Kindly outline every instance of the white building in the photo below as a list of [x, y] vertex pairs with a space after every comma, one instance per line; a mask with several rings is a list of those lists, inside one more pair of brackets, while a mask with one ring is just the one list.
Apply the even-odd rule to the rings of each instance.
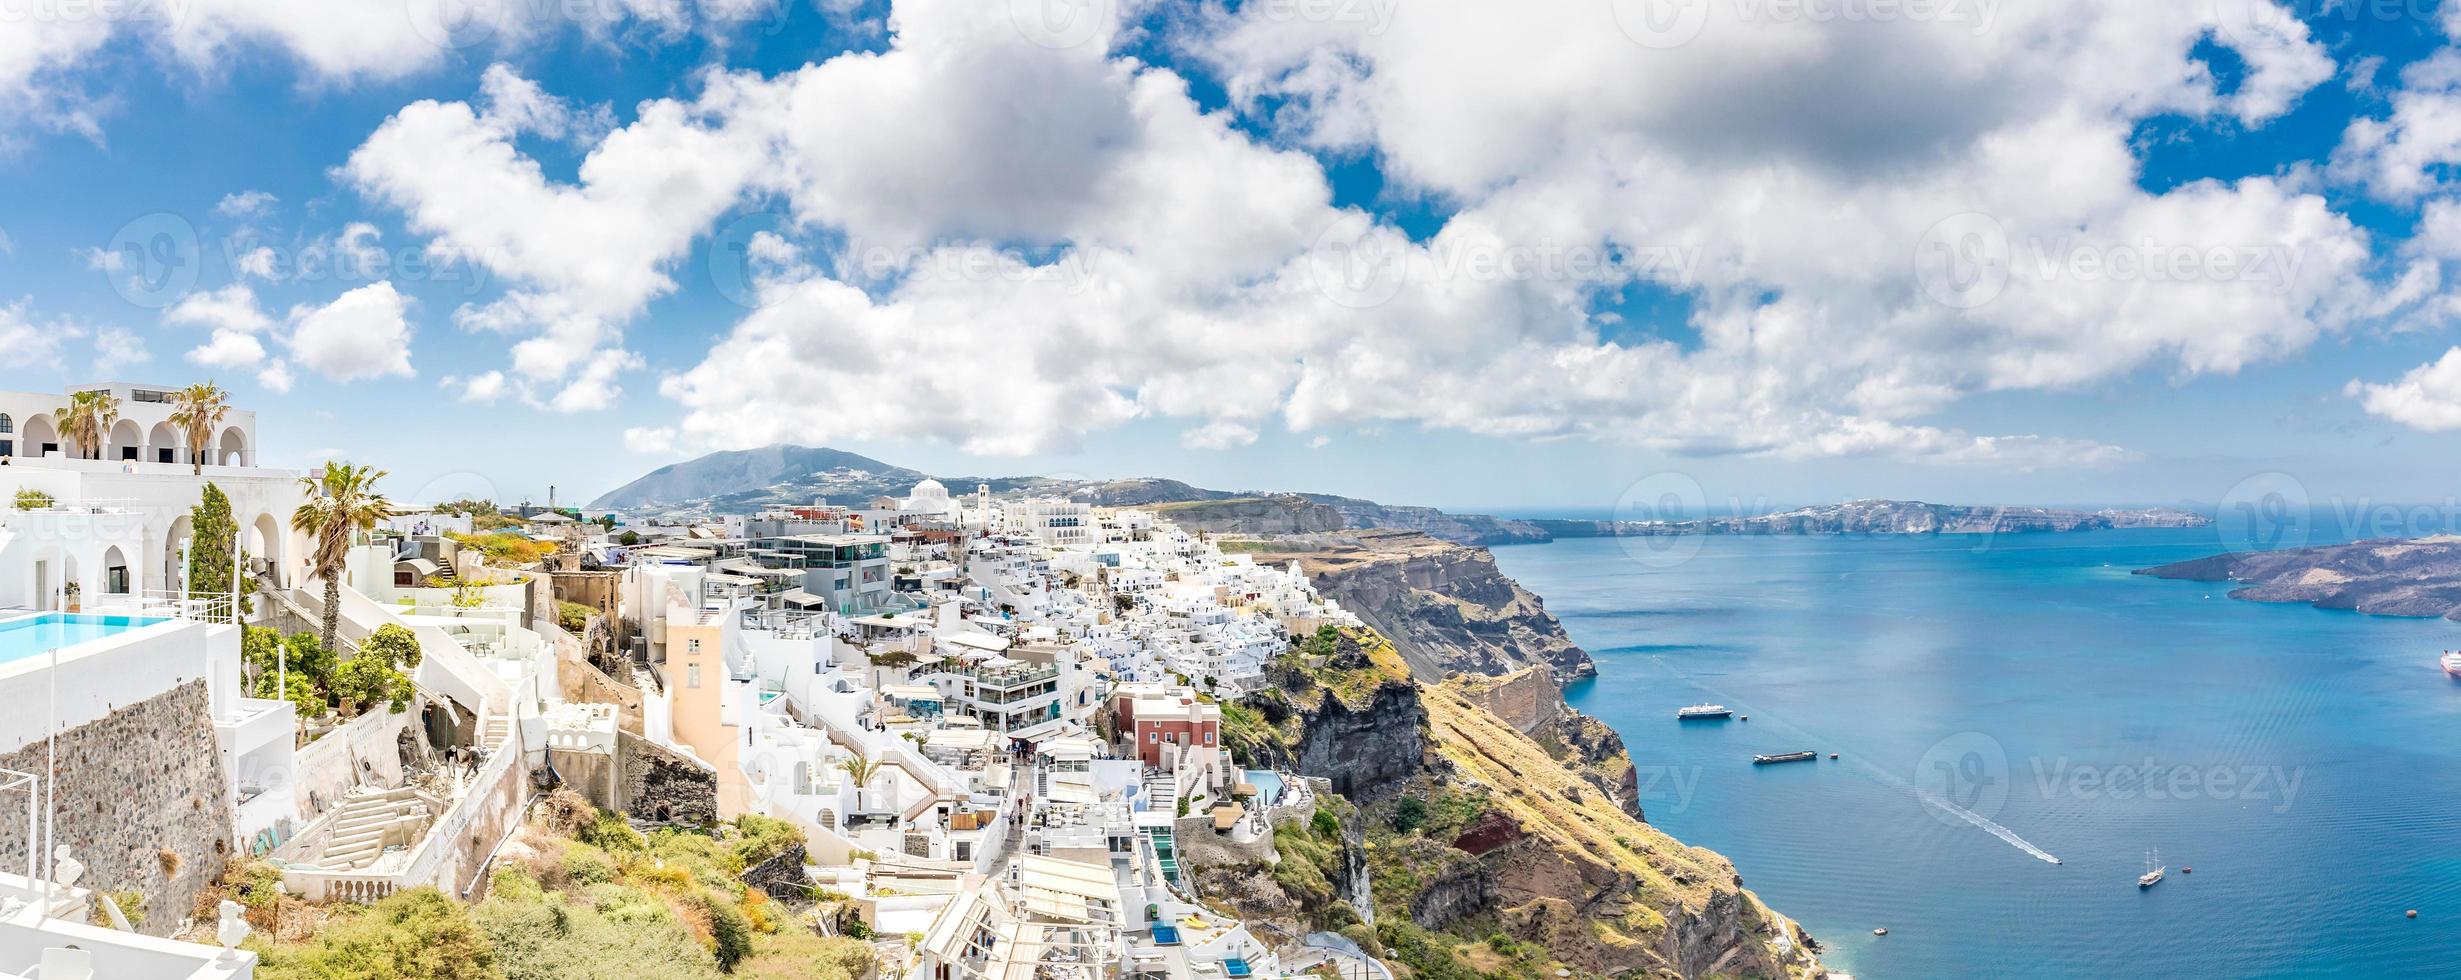
[[[110, 462], [189, 463], [192, 459], [183, 433], [170, 423], [172, 388], [116, 382], [103, 382], [77, 386], [62, 394], [0, 391], [0, 456], [27, 459], [72, 452], [59, 430], [58, 415], [76, 392], [107, 391], [119, 400], [119, 419], [108, 429], [99, 459]], [[213, 465], [244, 467], [254, 466], [257, 445], [254, 412], [232, 409], [207, 445], [204, 462]]]

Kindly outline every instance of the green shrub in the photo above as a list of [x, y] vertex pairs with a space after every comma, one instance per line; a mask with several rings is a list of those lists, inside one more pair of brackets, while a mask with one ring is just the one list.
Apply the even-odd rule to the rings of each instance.
[[743, 868], [751, 868], [787, 852], [792, 848], [806, 843], [806, 837], [800, 829], [788, 821], [756, 814], [746, 814], [735, 821], [738, 835], [729, 845]]
[[394, 980], [411, 976], [428, 980], [498, 980], [502, 978], [488, 934], [480, 930], [467, 909], [430, 886], [397, 893], [360, 912], [335, 919], [302, 947], [271, 950], [261, 962], [256, 975], [264, 980]]
[[38, 490], [22, 489], [15, 494], [14, 503], [15, 509], [25, 511], [45, 509], [54, 506], [56, 500], [49, 494]]
[[580, 841], [616, 855], [637, 854], [647, 851], [647, 840], [637, 831], [633, 829], [624, 817], [611, 811], [601, 811], [596, 821], [581, 830], [577, 836]]
[[1406, 834], [1414, 831], [1426, 823], [1428, 815], [1427, 804], [1417, 797], [1404, 797], [1396, 803], [1391, 816], [1391, 825], [1395, 831]]
[[1316, 836], [1330, 840], [1338, 838], [1341, 831], [1339, 819], [1330, 812], [1322, 809], [1317, 809], [1310, 818], [1310, 829]]

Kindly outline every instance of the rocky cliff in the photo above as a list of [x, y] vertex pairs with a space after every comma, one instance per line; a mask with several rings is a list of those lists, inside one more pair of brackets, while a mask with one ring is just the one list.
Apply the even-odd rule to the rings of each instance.
[[2461, 536], [2444, 535], [2417, 539], [2376, 539], [2323, 547], [2217, 555], [2135, 571], [2158, 578], [2237, 583], [2229, 593], [2232, 598], [2263, 602], [2308, 603], [2321, 608], [2354, 610], [2378, 615], [2461, 619]]
[[1318, 589], [1391, 639], [1420, 680], [1436, 681], [1453, 672], [1499, 676], [1529, 666], [1544, 666], [1561, 682], [1596, 674], [1590, 656], [1571, 641], [1540, 599], [1500, 572], [1488, 551], [1408, 531], [1365, 531], [1258, 543], [1260, 562], [1298, 561]]
[[1500, 677], [1456, 674], [1449, 682], [1420, 682], [1395, 645], [1374, 633], [1326, 629], [1274, 664], [1274, 687], [1226, 710], [1226, 740], [1241, 758], [1284, 760], [1350, 799], [1329, 799], [1313, 820], [1278, 826], [1270, 854], [1188, 854], [1200, 886], [1276, 936], [1335, 929], [1418, 976], [1550, 979], [1563, 972], [1640, 977], [1821, 977], [1810, 937], [1743, 889], [1733, 867], [1712, 852], [1686, 847], [1627, 813], [1566, 746], [1544, 744], [1568, 730], [1604, 731], [1564, 708], [1545, 669], [1525, 668]]

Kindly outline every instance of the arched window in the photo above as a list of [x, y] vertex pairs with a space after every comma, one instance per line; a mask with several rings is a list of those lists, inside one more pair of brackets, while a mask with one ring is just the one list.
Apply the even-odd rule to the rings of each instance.
[[12, 433], [14, 424], [10, 416], [4, 414], [0, 414], [0, 434]]

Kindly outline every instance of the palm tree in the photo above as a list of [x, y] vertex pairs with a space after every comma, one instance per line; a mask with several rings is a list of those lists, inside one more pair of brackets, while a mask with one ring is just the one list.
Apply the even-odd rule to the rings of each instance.
[[292, 514], [291, 527], [313, 539], [310, 575], [324, 579], [321, 639], [326, 650], [336, 650], [341, 580], [355, 533], [370, 531], [392, 514], [390, 501], [375, 491], [375, 484], [387, 475], [385, 471], [338, 462], [328, 462], [323, 470], [301, 478], [301, 484], [310, 497]]
[[869, 784], [881, 769], [881, 763], [863, 756], [855, 755], [841, 761], [837, 767], [843, 771], [854, 781], [856, 791], [855, 806], [859, 812], [863, 805], [863, 796]]
[[119, 420], [120, 400], [106, 390], [74, 392], [70, 405], [55, 410], [56, 428], [60, 436], [81, 459], [90, 450], [98, 458], [104, 441], [112, 425]]
[[225, 391], [210, 382], [192, 385], [172, 395], [170, 401], [174, 408], [169, 420], [179, 431], [191, 455], [193, 474], [201, 475], [202, 462], [215, 430], [221, 425], [230, 409]]

